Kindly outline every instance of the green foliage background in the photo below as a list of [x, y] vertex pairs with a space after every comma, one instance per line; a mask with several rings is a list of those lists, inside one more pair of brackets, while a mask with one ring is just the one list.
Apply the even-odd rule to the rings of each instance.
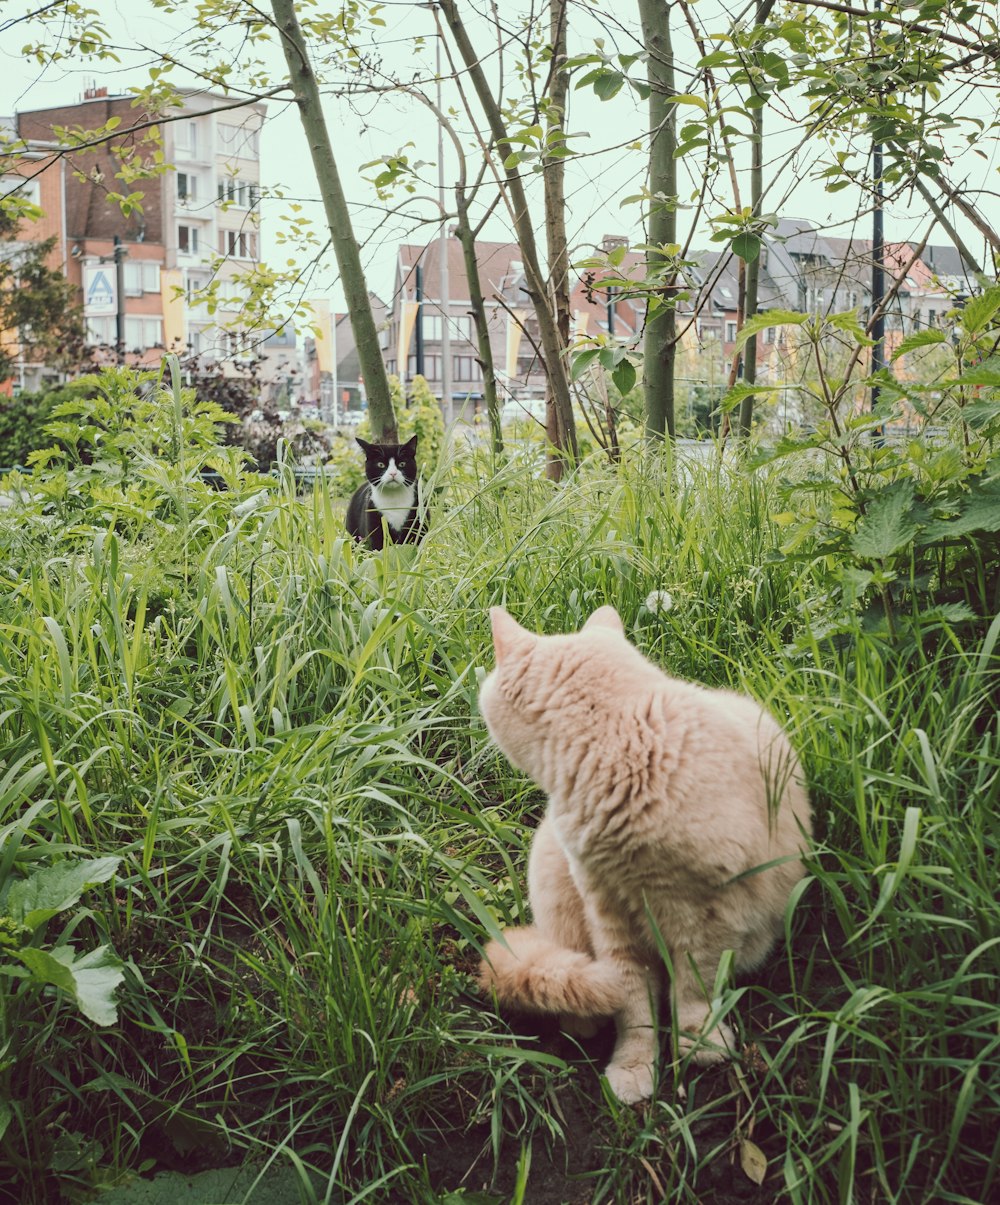
[[[530, 1199], [543, 1167], [558, 1169], [576, 1117], [588, 1117], [590, 1200], [648, 1200], [651, 1177], [677, 1202], [709, 1200], [740, 1157], [764, 1177], [758, 1200], [834, 1202], [857, 1199], [986, 1201], [996, 1187], [1000, 1125], [996, 847], [1000, 798], [997, 552], [993, 512], [973, 500], [994, 495], [999, 470], [989, 414], [967, 446], [958, 412], [951, 443], [872, 446], [861, 429], [850, 448], [860, 489], [853, 493], [841, 459], [806, 439], [799, 455], [688, 460], [633, 449], [617, 469], [598, 453], [558, 486], [515, 448], [507, 462], [440, 442], [432, 523], [424, 542], [370, 555], [343, 535], [343, 494], [322, 476], [303, 494], [286, 459], [272, 477], [251, 473], [220, 437], [221, 412], [167, 378], [114, 370], [53, 417], [47, 447], [0, 520], [0, 721], [0, 913], [0, 1185], [28, 1203], [79, 1198], [144, 1168], [269, 1162], [295, 1175], [304, 1199], [445, 1201], [463, 1188], [441, 1151], [464, 1149], [493, 1200]], [[719, 983], [717, 1008], [739, 1028], [741, 1060], [722, 1074], [671, 1062], [666, 1032], [656, 1100], [643, 1112], [621, 1109], [603, 1094], [586, 1047], [552, 1045], [478, 996], [471, 975], [484, 938], [526, 917], [524, 861], [542, 798], [490, 745], [475, 705], [480, 675], [490, 664], [487, 608], [501, 602], [537, 631], [572, 630], [603, 602], [616, 604], [635, 643], [672, 674], [751, 692], [784, 719], [806, 765], [818, 828], [806, 878], [788, 910], [786, 944], [752, 982]], [[72, 886], [57, 910], [23, 907], [50, 869]], [[97, 998], [61, 974], [100, 949], [103, 988]], [[199, 474], [214, 465], [228, 488], [210, 490]], [[671, 609], [646, 606], [652, 591], [671, 593]], [[435, 437], [421, 429], [421, 464]]]

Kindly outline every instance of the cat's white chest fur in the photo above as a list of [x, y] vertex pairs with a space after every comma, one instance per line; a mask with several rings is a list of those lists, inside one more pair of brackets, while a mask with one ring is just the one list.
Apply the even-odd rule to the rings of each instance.
[[416, 488], [414, 484], [407, 485], [403, 482], [390, 482], [371, 486], [372, 501], [391, 529], [398, 531], [403, 528], [410, 513], [414, 507], [416, 499]]

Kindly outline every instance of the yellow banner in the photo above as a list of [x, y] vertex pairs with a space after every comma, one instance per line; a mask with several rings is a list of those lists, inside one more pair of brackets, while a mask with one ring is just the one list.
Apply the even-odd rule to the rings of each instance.
[[315, 346], [318, 366], [321, 373], [333, 374], [333, 354], [332, 323], [330, 305], [328, 299], [313, 299], [308, 303], [313, 311]]
[[399, 336], [397, 348], [397, 372], [401, 382], [405, 382], [407, 378], [407, 361], [411, 339], [415, 325], [420, 303], [415, 301], [402, 301], [400, 308]]
[[513, 310], [508, 315], [506, 334], [506, 347], [505, 370], [509, 380], [517, 377], [517, 363], [523, 332], [522, 324], [526, 320], [528, 312], [524, 310]]
[[178, 269], [162, 269], [160, 274], [161, 292], [163, 311], [163, 328], [164, 344], [168, 351], [182, 349], [182, 355], [186, 350], [185, 313], [186, 309], [184, 293], [182, 287], [182, 272]]

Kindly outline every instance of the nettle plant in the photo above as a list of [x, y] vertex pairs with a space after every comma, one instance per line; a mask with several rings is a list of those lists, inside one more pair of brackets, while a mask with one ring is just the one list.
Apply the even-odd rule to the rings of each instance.
[[245, 457], [240, 450], [222, 445], [221, 426], [238, 421], [215, 402], [200, 400], [192, 390], [182, 387], [180, 366], [175, 356], [167, 356], [159, 372], [110, 367], [85, 380], [93, 395], [75, 398], [56, 407], [45, 431], [55, 442], [32, 453], [28, 459], [34, 473], [31, 490], [45, 502], [62, 510], [87, 510], [100, 525], [113, 522], [122, 530], [139, 527], [151, 520], [163, 519], [187, 525], [201, 500], [210, 500], [212, 491], [202, 478], [203, 470], [214, 470], [231, 489], [240, 483]]
[[[893, 636], [905, 616], [959, 623], [988, 619], [1000, 606], [1000, 576], [997, 571], [1000, 524], [1000, 286], [993, 286], [965, 304], [948, 329], [923, 330], [903, 340], [894, 353], [893, 366], [870, 376], [860, 370], [871, 342], [854, 312], [818, 316], [780, 311], [756, 315], [742, 329], [737, 346], [767, 327], [790, 327], [797, 333], [798, 389], [813, 419], [803, 431], [788, 434], [757, 455], [755, 465], [791, 457], [794, 464], [784, 491], [797, 505], [773, 516], [786, 535], [775, 557], [805, 559], [820, 567], [830, 580], [828, 629], [851, 631], [858, 612]], [[936, 380], [905, 380], [898, 369], [907, 354], [935, 345], [948, 356], [946, 371]], [[724, 407], [736, 408], [748, 391], [760, 395], [777, 392], [778, 386], [738, 385], [724, 399]], [[873, 387], [877, 388], [878, 404], [870, 406]]]

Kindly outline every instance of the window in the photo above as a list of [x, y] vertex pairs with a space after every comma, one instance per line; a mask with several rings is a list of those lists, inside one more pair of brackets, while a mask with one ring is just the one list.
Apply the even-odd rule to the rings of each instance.
[[776, 327], [767, 327], [763, 333], [763, 340], [765, 344], [774, 344], [776, 337]]
[[162, 345], [162, 322], [160, 318], [146, 317], [126, 317], [125, 330], [125, 346], [128, 351], [139, 350], [145, 350]]
[[456, 356], [453, 361], [454, 367], [454, 375], [456, 380], [466, 382], [482, 380], [481, 367], [475, 358], [471, 356]]
[[126, 260], [124, 267], [126, 294], [130, 296], [138, 296], [144, 293], [160, 293], [160, 265], [150, 262]]
[[937, 324], [938, 315], [936, 310], [928, 309], [927, 314], [927, 327], [935, 327]]
[[199, 249], [199, 230], [195, 227], [184, 225], [178, 225], [178, 249], [181, 253], [190, 254], [197, 254]]
[[219, 145], [223, 153], [245, 158], [258, 158], [258, 133], [256, 129], [219, 122], [217, 129]]
[[0, 177], [0, 196], [9, 197], [16, 197], [20, 202], [38, 206], [40, 202], [40, 184], [38, 180], [26, 180], [15, 174]]
[[424, 338], [432, 341], [439, 342], [442, 337], [442, 320], [440, 315], [427, 315], [425, 314], [423, 318], [423, 330]]
[[255, 183], [250, 183], [231, 176], [217, 182], [217, 198], [219, 202], [243, 209], [253, 209], [259, 201], [259, 186]]
[[112, 316], [104, 317], [90, 317], [86, 319], [87, 343], [96, 344], [114, 345], [116, 341], [116, 318]]
[[256, 258], [256, 234], [251, 232], [228, 230], [219, 231], [220, 250], [221, 254], [239, 258]]
[[177, 172], [177, 196], [180, 201], [196, 200], [197, 195], [197, 177], [190, 173], [184, 172]]
[[224, 344], [227, 356], [243, 356], [252, 354], [254, 350], [254, 341], [252, 335], [245, 331], [230, 331], [225, 333]]
[[175, 123], [175, 146], [177, 150], [186, 152], [188, 157], [197, 157], [198, 151], [198, 127], [195, 120], [182, 120]]
[[[422, 375], [428, 380], [439, 380], [441, 373], [441, 357], [437, 355], [424, 355], [424, 367]], [[416, 355], [409, 355], [407, 372], [410, 379], [418, 373], [417, 360]]]
[[732, 343], [735, 341], [737, 333], [737, 323], [734, 321], [727, 321], [725, 325], [725, 343]]

